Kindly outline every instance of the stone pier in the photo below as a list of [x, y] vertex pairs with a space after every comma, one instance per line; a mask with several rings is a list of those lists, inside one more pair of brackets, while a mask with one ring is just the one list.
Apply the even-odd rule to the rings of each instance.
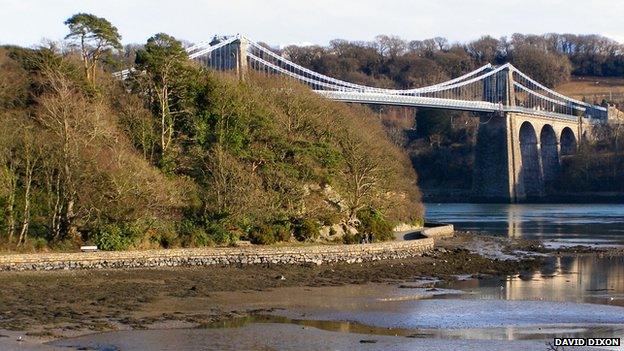
[[561, 157], [575, 152], [579, 141], [579, 136], [583, 135], [587, 124], [583, 118], [573, 119], [556, 119], [513, 112], [481, 115], [476, 145], [473, 190], [476, 199], [484, 201], [509, 202], [520, 202], [545, 196], [545, 185], [554, 180], [559, 169]]

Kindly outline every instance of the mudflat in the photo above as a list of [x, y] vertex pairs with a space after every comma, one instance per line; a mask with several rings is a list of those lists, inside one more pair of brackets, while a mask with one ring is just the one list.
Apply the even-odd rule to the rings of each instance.
[[433, 252], [415, 258], [351, 264], [309, 265], [256, 265], [96, 270], [1, 272], [0, 298], [0, 333], [10, 337], [0, 339], [0, 344], [15, 344], [14, 337], [20, 334], [34, 347], [44, 342], [66, 337], [105, 331], [150, 329], [203, 328], [218, 326], [236, 320], [266, 315], [279, 315], [281, 310], [287, 310], [290, 304], [304, 300], [310, 309], [346, 301], [340, 299], [344, 288], [362, 290], [362, 296], [380, 295], [371, 290], [384, 289], [384, 284], [411, 290], [411, 283], [430, 277], [451, 281], [462, 275], [481, 277], [504, 276], [538, 268], [542, 263], [539, 252], [544, 250], [537, 242], [508, 239], [461, 233], [455, 237], [440, 240]]
[[455, 238], [440, 240], [437, 250], [421, 257], [353, 264], [307, 265], [255, 265], [135, 269], [11, 272], [1, 272], [0, 297], [0, 329], [23, 330], [52, 327], [56, 330], [75, 329], [104, 330], [112, 328], [119, 323], [135, 327], [141, 327], [157, 319], [178, 319], [202, 322], [210, 321], [220, 312], [218, 306], [212, 311], [171, 316], [153, 315], [136, 318], [139, 312], [147, 310], [157, 310], [153, 304], [167, 304], [169, 299], [183, 299], [191, 297], [209, 297], [211, 293], [221, 291], [254, 291], [293, 286], [324, 286], [402, 281], [422, 276], [449, 277], [459, 274], [508, 274], [540, 264], [534, 260], [504, 261], [488, 258], [461, 248], [476, 240], [471, 236], [460, 235]]

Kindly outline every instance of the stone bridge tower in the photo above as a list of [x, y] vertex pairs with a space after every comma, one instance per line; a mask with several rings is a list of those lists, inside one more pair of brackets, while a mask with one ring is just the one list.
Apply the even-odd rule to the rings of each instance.
[[473, 191], [476, 198], [484, 201], [519, 202], [542, 197], [548, 184], [553, 181], [560, 167], [561, 158], [575, 152], [581, 136], [584, 132], [581, 117], [578, 121], [554, 120], [533, 115], [511, 112], [481, 116], [475, 152], [474, 183]]
[[248, 39], [243, 36], [238, 35], [238, 40], [234, 43], [237, 48], [237, 63], [236, 61], [237, 74], [240, 80], [245, 80], [248, 74], [248, 58], [247, 53], [249, 48], [249, 44]]

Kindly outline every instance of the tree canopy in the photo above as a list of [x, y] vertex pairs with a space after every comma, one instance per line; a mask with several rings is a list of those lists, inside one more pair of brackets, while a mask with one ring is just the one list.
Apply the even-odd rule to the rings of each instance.
[[121, 36], [117, 28], [104, 18], [85, 13], [78, 13], [67, 19], [64, 23], [69, 27], [70, 33], [66, 35], [65, 39], [69, 40], [74, 45], [78, 46], [81, 52], [86, 76], [88, 81], [95, 85], [95, 65], [101, 58], [103, 53], [108, 50], [115, 49], [122, 50]]
[[280, 241], [317, 240], [323, 227], [343, 228], [346, 243], [360, 240], [350, 232], [355, 228], [360, 236], [374, 232], [376, 240], [388, 240], [394, 223], [422, 221], [423, 214], [414, 172], [404, 154], [388, 140], [377, 116], [369, 109], [331, 102], [288, 80], [249, 76], [246, 81], [210, 72], [189, 60], [181, 43], [167, 34], [156, 34], [137, 52], [133, 73], [123, 82], [103, 73], [99, 64], [93, 68], [100, 78], [92, 82], [81, 72], [84, 66], [72, 51], [62, 52], [46, 49], [0, 48], [0, 114], [7, 128], [0, 130], [0, 248], [27, 250], [52, 248], [70, 249], [87, 242], [108, 250], [139, 248], [231, 244], [240, 239], [264, 245]]

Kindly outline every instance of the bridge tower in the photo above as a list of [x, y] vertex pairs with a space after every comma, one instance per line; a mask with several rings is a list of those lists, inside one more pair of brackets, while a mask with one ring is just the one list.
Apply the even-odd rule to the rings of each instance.
[[516, 194], [514, 172], [510, 171], [510, 162], [513, 158], [512, 151], [513, 140], [509, 140], [512, 135], [509, 131], [511, 127], [511, 118], [504, 112], [494, 112], [490, 113], [482, 113], [479, 118], [479, 124], [475, 149], [475, 160], [473, 172], [473, 194], [476, 199], [489, 202], [516, 202]]
[[537, 198], [544, 197], [546, 184], [553, 181], [560, 167], [560, 160], [567, 155], [574, 153], [582, 137], [578, 132], [578, 121], [570, 120], [549, 120], [527, 113], [507, 111], [501, 115], [483, 114], [480, 118], [480, 122], [475, 149], [475, 161], [473, 179], [473, 194], [476, 199], [489, 202], [509, 202], [514, 203]]
[[[521, 152], [519, 142], [512, 131], [516, 128], [511, 114], [502, 110], [501, 111], [481, 114], [475, 149], [475, 163], [473, 171], [473, 193], [476, 198], [484, 201], [517, 202], [520, 194], [524, 194], [524, 183], [519, 181], [520, 177], [519, 173], [518, 156]], [[497, 74], [496, 85], [497, 98], [500, 105], [511, 106], [516, 105], [513, 72], [510, 68]], [[484, 90], [489, 90], [489, 86], [485, 85]]]
[[[543, 197], [545, 193], [545, 184], [554, 180], [559, 168], [560, 156], [563, 154], [560, 143], [562, 135], [569, 139], [568, 144], [573, 144], [577, 137], [571, 132], [579, 127], [579, 120], [554, 120], [524, 112], [522, 106], [517, 106], [516, 101], [513, 69], [508, 69], [502, 76], [505, 81], [504, 98], [506, 107], [504, 111], [481, 114], [475, 150], [475, 163], [473, 177], [473, 193], [476, 198], [484, 201], [521, 202], [527, 199]], [[567, 146], [569, 150], [575, 146]]]
[[248, 73], [248, 58], [247, 54], [249, 47], [249, 43], [248, 39], [243, 36], [239, 34], [235, 43], [237, 48], [237, 59], [236, 66], [237, 74], [240, 80], [245, 80]]

